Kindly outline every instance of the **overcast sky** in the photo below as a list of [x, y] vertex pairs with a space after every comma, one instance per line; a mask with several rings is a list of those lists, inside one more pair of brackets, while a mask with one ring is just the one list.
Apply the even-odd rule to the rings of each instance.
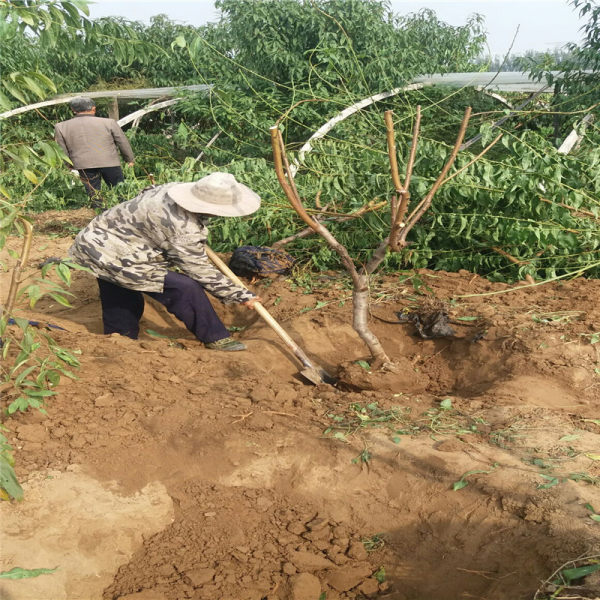
[[[567, 0], [442, 0], [415, 1], [411, 0], [391, 0], [392, 10], [398, 14], [415, 12], [422, 8], [430, 8], [435, 11], [440, 19], [452, 25], [463, 25], [470, 14], [479, 13], [485, 17], [485, 26], [488, 33], [488, 44], [492, 55], [503, 55], [508, 51], [516, 33], [516, 38], [511, 51], [517, 55], [527, 50], [549, 50], [562, 47], [569, 42], [579, 42], [581, 38], [580, 29], [583, 23]], [[212, 0], [123, 0], [119, 2], [112, 0], [97, 0], [89, 6], [91, 18], [106, 16], [120, 16], [133, 20], [147, 22], [151, 16], [163, 13], [174, 21], [197, 25], [218, 20], [219, 16]]]

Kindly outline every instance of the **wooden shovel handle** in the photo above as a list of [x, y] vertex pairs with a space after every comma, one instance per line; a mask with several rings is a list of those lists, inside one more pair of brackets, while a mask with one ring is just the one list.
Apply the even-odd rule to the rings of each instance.
[[[316, 368], [302, 350], [279, 324], [260, 302], [255, 302], [253, 306], [256, 311], [265, 321], [280, 337], [288, 346], [305, 367], [312, 368]], [[223, 274], [236, 284], [245, 289], [249, 289], [243, 283], [216, 254], [206, 245], [205, 250], [208, 257]]]

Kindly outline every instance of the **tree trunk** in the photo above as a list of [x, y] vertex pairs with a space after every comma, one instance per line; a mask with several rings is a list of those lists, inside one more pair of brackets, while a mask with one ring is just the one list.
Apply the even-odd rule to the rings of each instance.
[[368, 325], [369, 301], [368, 274], [364, 273], [360, 273], [354, 278], [353, 299], [353, 327], [363, 341], [369, 349], [374, 360], [373, 368], [379, 368], [391, 362], [378, 339], [371, 331]]
[[117, 97], [113, 97], [108, 107], [108, 117], [113, 120], [118, 121], [119, 119], [119, 108], [118, 101]]

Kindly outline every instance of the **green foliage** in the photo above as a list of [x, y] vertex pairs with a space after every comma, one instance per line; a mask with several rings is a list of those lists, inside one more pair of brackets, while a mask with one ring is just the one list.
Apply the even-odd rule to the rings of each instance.
[[[0, 304], [0, 386], [3, 412], [7, 415], [32, 408], [43, 411], [46, 399], [56, 394], [54, 389], [62, 376], [75, 377], [68, 367], [79, 367], [79, 362], [73, 352], [61, 347], [51, 335], [19, 315], [15, 305], [16, 297], [27, 296], [31, 308], [44, 296], [66, 306], [70, 305], [62, 286], [49, 278], [49, 270], [53, 269], [59, 281], [68, 287], [71, 279], [71, 268], [80, 268], [68, 262], [61, 262], [43, 267], [41, 277], [24, 286], [21, 271], [28, 258], [32, 232], [32, 227], [22, 213], [33, 192], [41, 187], [55, 169], [62, 167], [65, 157], [56, 144], [40, 139], [27, 139], [27, 131], [21, 137], [14, 130], [3, 137], [0, 158], [4, 173], [0, 190], [0, 251], [4, 250], [9, 236], [23, 235], [23, 244], [21, 254], [8, 250], [9, 260], [0, 266], [13, 272], [5, 304]], [[5, 34], [8, 28], [15, 39], [35, 41], [41, 49], [56, 45], [58, 33], [62, 27], [80, 27], [83, 18], [78, 10], [87, 11], [86, 3], [79, 0], [50, 1], [8, 0], [0, 4], [0, 26]], [[2, 85], [9, 94], [22, 102], [27, 101], [28, 94], [33, 93], [40, 99], [49, 91], [56, 91], [54, 83], [38, 71], [10, 72], [2, 81]], [[0, 424], [0, 499], [22, 499], [23, 493], [15, 474], [12, 450], [4, 433], [8, 429]], [[1, 576], [12, 578], [32, 577], [51, 570], [27, 570], [16, 568]], [[0, 104], [8, 105], [7, 95], [0, 95]], [[11, 185], [17, 177], [21, 187]], [[10, 256], [15, 261], [10, 265]]]
[[0, 579], [14, 579], [12, 580], [21, 579], [32, 578], [37, 577], [44, 574], [50, 574], [55, 572], [58, 568], [50, 569], [45, 568], [31, 569], [26, 569], [19, 567], [15, 567], [7, 571], [0, 572]]
[[[34, 47], [43, 51], [56, 46], [57, 41], [62, 37], [64, 28], [79, 29], [86, 20], [82, 13], [88, 14], [87, 2], [82, 0], [5, 0], [0, 3], [0, 31], [3, 41], [3, 50], [0, 64], [2, 75], [0, 82], [0, 109], [8, 109], [13, 98], [25, 104], [34, 99], [41, 100], [51, 93], [57, 92], [55, 84], [39, 67], [35, 58]], [[22, 64], [30, 65], [30, 70], [21, 71]], [[24, 55], [31, 60], [25, 62], [21, 61]]]
[[[175, 24], [160, 14], [149, 25], [117, 19], [75, 20], [71, 10], [60, 39], [48, 38], [39, 48], [23, 34], [22, 22], [15, 18], [6, 20], [12, 31], [8, 51], [0, 60], [10, 74], [34, 68], [50, 74], [58, 90], [70, 91], [76, 80], [83, 86], [160, 85], [199, 82], [213, 85], [210, 95], [187, 95], [170, 114], [153, 113], [142, 120], [143, 128], [128, 134], [138, 158], [125, 183], [106, 193], [110, 205], [135, 195], [153, 179], [157, 183], [192, 180], [216, 170], [227, 170], [262, 195], [262, 210], [250, 218], [214, 220], [210, 240], [218, 251], [244, 244], [270, 245], [303, 227], [285, 199], [272, 170], [269, 129], [279, 118], [291, 159], [298, 159], [297, 150], [326, 120], [363, 97], [396, 87], [418, 74], [480, 69], [477, 59], [484, 40], [481, 19], [475, 16], [460, 28], [444, 24], [430, 11], [398, 16], [391, 13], [387, 3], [379, 0], [220, 0], [221, 22], [197, 28]], [[563, 63], [568, 82], [578, 80], [579, 89], [562, 83], [561, 94], [548, 111], [520, 112], [505, 124], [503, 143], [441, 188], [428, 215], [413, 229], [407, 251], [386, 257], [384, 268], [468, 269], [498, 280], [559, 277], [585, 272], [595, 277], [598, 267], [599, 129], [591, 126], [580, 148], [566, 157], [555, 152], [555, 143], [581, 115], [554, 122], [566, 106], [588, 108], [594, 92], [583, 70], [597, 69], [597, 11], [590, 2], [574, 0], [573, 5], [590, 17], [583, 46], [552, 55]], [[386, 108], [395, 112], [400, 168], [404, 169], [416, 103], [423, 106], [422, 133], [410, 191], [413, 205], [427, 193], [447, 156], [465, 105], [471, 105], [476, 113], [466, 137], [482, 132], [484, 143], [496, 134], [491, 125], [500, 111], [495, 101], [473, 91], [436, 88], [405, 93], [362, 110], [340, 123], [302, 158], [296, 181], [310, 213], [320, 211], [314, 199], [337, 215], [355, 211], [374, 199], [387, 201], [392, 193], [382, 114]], [[50, 109], [44, 124], [31, 114], [5, 122], [0, 190], [10, 203], [28, 196], [28, 210], [75, 208], [88, 202], [83, 188], [61, 164], [64, 157], [50, 141], [53, 123], [68, 116], [66, 107]], [[388, 211], [383, 208], [352, 221], [326, 223], [340, 242], [360, 261], [366, 260], [390, 227]], [[337, 255], [318, 237], [306, 237], [287, 247], [315, 270], [339, 266]], [[458, 157], [456, 168], [464, 167], [482, 147], [475, 145]], [[540, 78], [550, 67], [545, 57], [534, 55]], [[583, 96], [573, 96], [584, 84], [589, 86]]]
[[0, 500], [7, 500], [11, 498], [20, 501], [23, 497], [23, 491], [16, 477], [14, 469], [14, 458], [12, 452], [12, 448], [5, 435], [7, 428], [0, 423]]

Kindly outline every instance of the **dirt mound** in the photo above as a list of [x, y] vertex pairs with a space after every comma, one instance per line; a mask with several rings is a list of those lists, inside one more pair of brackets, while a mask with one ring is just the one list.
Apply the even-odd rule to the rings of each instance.
[[[255, 284], [273, 315], [316, 362], [341, 379], [339, 385], [308, 386], [298, 375], [300, 366], [272, 332], [250, 311], [214, 304], [224, 321], [250, 349], [244, 353], [219, 353], [205, 349], [156, 303], [148, 300], [139, 341], [102, 335], [96, 283], [87, 273], [74, 274], [72, 309], [43, 299], [33, 311], [22, 308], [27, 318], [64, 327], [51, 333], [61, 346], [81, 350], [79, 380], [63, 379], [46, 413], [17, 414], [9, 421], [20, 480], [27, 482], [74, 468], [118, 496], [133, 497], [149, 485], [163, 486], [173, 502], [173, 522], [149, 523], [143, 539], [126, 545], [114, 534], [116, 560], [92, 553], [85, 570], [105, 574], [103, 593], [73, 584], [58, 598], [165, 600], [199, 599], [206, 600], [355, 600], [372, 597], [399, 600], [530, 599], [555, 568], [598, 547], [600, 536], [595, 510], [600, 510], [600, 424], [597, 404], [600, 386], [598, 281], [578, 280], [512, 290], [470, 274], [421, 271], [402, 281], [392, 276], [373, 280], [372, 327], [395, 364], [394, 371], [370, 371], [366, 349], [351, 327], [351, 293], [346, 278], [329, 272], [301, 286], [299, 280], [267, 279]], [[74, 546], [87, 557], [90, 541], [75, 510], [51, 556], [32, 547], [26, 568], [58, 567], [72, 583], [77, 566], [68, 560]], [[433, 299], [446, 309], [453, 336], [423, 338], [416, 324], [399, 318]], [[37, 236], [28, 270], [33, 275], [44, 258], [64, 255], [70, 239]], [[6, 547], [36, 535], [33, 529], [4, 527]], [[22, 580], [0, 590], [24, 599], [35, 580]], [[16, 556], [5, 555], [0, 567], [11, 568]]]

